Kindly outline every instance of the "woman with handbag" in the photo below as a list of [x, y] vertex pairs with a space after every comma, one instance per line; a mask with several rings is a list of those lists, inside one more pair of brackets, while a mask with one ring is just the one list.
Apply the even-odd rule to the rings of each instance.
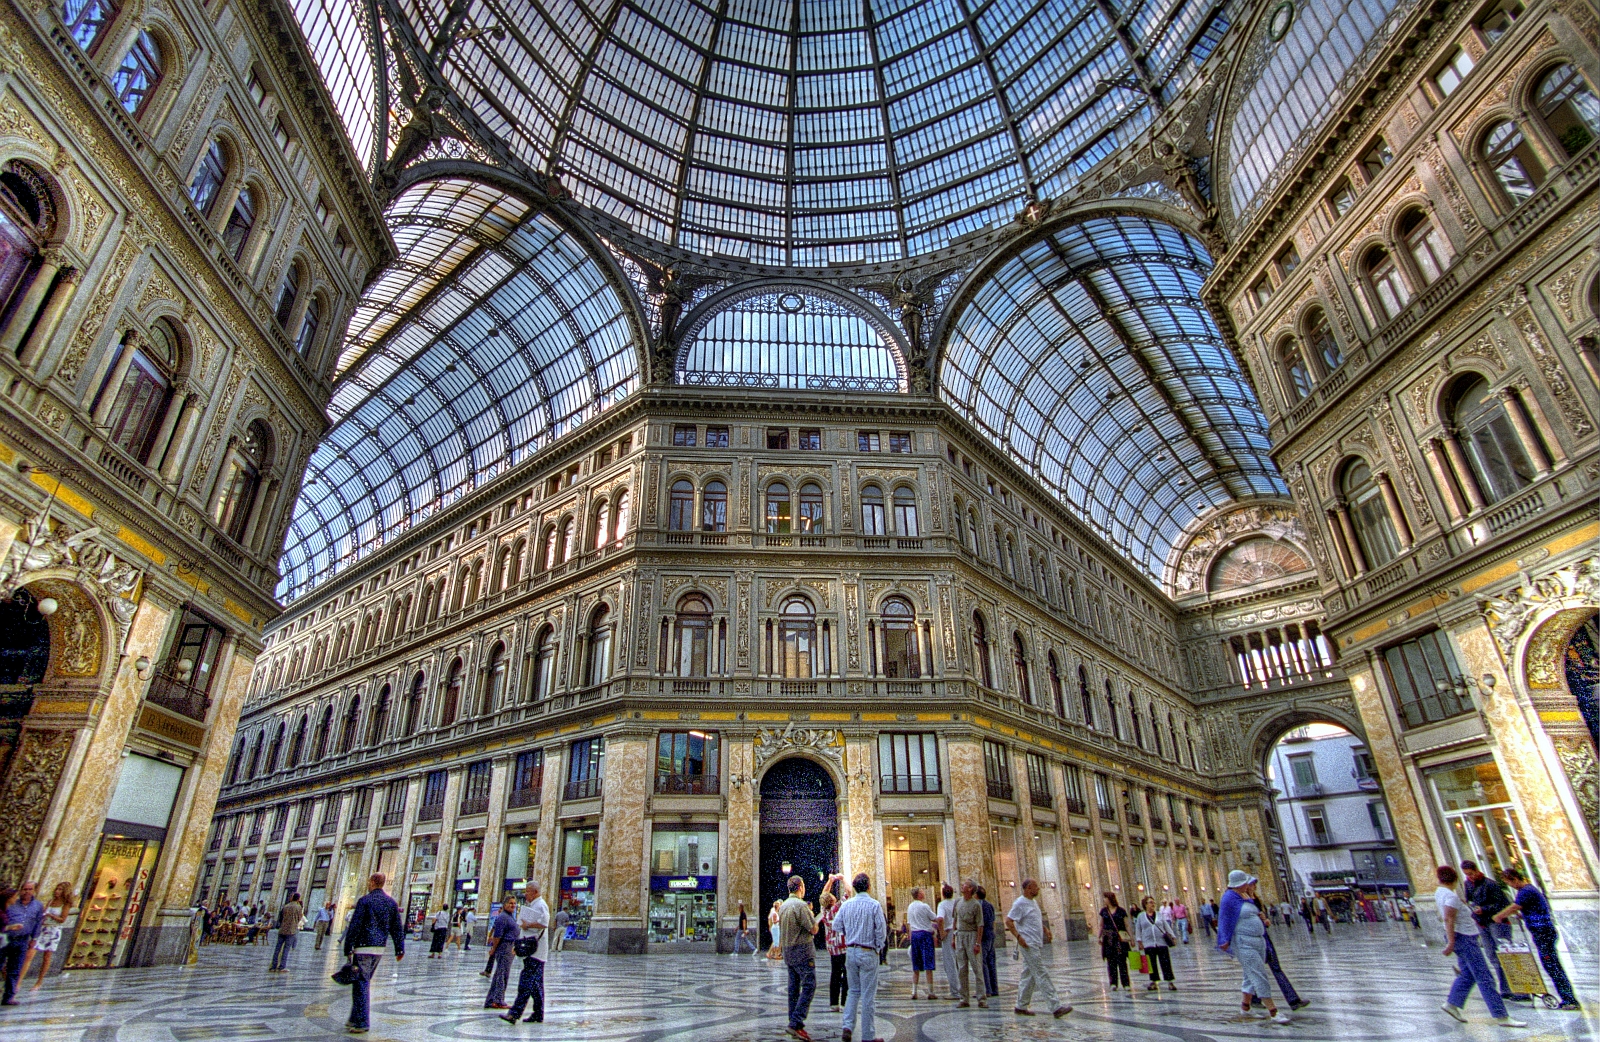
[[1127, 961], [1131, 939], [1128, 929], [1127, 912], [1119, 906], [1116, 895], [1109, 890], [1103, 893], [1103, 906], [1099, 913], [1101, 925], [1099, 938], [1102, 958], [1106, 963], [1111, 990], [1115, 992], [1121, 988], [1131, 990]]
[[1177, 939], [1172, 935], [1168, 921], [1162, 921], [1153, 898], [1145, 897], [1143, 903], [1143, 909], [1134, 921], [1134, 933], [1135, 943], [1147, 962], [1145, 970], [1151, 978], [1146, 990], [1158, 990], [1160, 980], [1164, 977], [1170, 990], [1176, 991], [1170, 957], [1170, 949]]
[[451, 914], [448, 904], [444, 904], [433, 918], [431, 925], [431, 941], [428, 958], [441, 958], [449, 935], [451, 923]]

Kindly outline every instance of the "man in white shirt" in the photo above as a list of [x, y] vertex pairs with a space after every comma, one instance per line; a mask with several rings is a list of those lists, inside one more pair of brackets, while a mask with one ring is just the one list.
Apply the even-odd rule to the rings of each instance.
[[878, 952], [887, 942], [887, 926], [883, 909], [869, 894], [870, 878], [866, 873], [857, 873], [852, 882], [854, 895], [840, 905], [833, 918], [832, 927], [844, 940], [848, 989], [843, 1014], [842, 1042], [853, 1042], [855, 1023], [859, 1011], [861, 1042], [883, 1042], [873, 1035], [878, 969]]
[[1051, 934], [1037, 903], [1039, 888], [1037, 880], [1027, 879], [1022, 883], [1022, 892], [1006, 915], [1005, 926], [1007, 930], [1018, 942], [1023, 964], [1014, 1014], [1025, 1016], [1035, 1015], [1027, 1008], [1036, 988], [1052, 1009], [1053, 1017], [1060, 1018], [1071, 1012], [1072, 1006], [1059, 1000], [1057, 990], [1045, 967], [1043, 946], [1051, 940]]
[[531, 1000], [532, 1007], [525, 1022], [543, 1023], [545, 1007], [544, 970], [547, 956], [550, 915], [548, 905], [540, 895], [540, 887], [535, 883], [528, 883], [524, 889], [524, 900], [517, 910], [517, 922], [520, 933], [516, 951], [522, 958], [522, 967], [519, 977], [516, 997], [510, 1008], [501, 1018], [509, 1023], [515, 1023]]
[[925, 901], [925, 891], [919, 887], [912, 890], [912, 901], [906, 911], [913, 979], [913, 1000], [917, 998], [918, 974], [925, 971], [927, 975], [927, 997], [931, 1000], [936, 998], [933, 981], [934, 977], [937, 921], [933, 908]]
[[954, 915], [955, 897], [954, 889], [948, 883], [943, 885], [942, 892], [943, 897], [936, 914], [936, 936], [940, 944], [949, 993], [953, 997], [959, 997], [963, 992], [959, 971]]

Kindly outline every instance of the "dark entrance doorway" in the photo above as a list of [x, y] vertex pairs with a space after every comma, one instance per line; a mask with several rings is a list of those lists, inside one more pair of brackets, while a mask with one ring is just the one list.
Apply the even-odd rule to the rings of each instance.
[[760, 798], [760, 886], [761, 906], [755, 918], [761, 923], [764, 948], [773, 940], [765, 924], [773, 902], [788, 897], [788, 877], [798, 875], [806, 881], [806, 899], [815, 906], [822, 885], [828, 875], [838, 870], [838, 820], [836, 787], [826, 770], [816, 763], [802, 758], [789, 758], [774, 765], [762, 778]]

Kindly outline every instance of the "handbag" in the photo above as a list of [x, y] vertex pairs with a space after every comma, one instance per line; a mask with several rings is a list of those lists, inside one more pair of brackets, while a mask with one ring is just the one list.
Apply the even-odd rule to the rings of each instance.
[[514, 942], [514, 952], [517, 957], [526, 958], [534, 956], [538, 949], [540, 937], [537, 933], [521, 937]]
[[346, 962], [331, 975], [331, 979], [338, 984], [346, 986], [353, 984], [360, 976], [353, 957], [347, 957]]

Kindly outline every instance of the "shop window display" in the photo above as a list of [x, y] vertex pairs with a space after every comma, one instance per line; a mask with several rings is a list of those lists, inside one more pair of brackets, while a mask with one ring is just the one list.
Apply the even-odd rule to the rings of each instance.
[[568, 939], [587, 940], [594, 903], [594, 874], [598, 830], [595, 826], [566, 829], [563, 845], [563, 873], [560, 883], [560, 903], [569, 912]]
[[710, 825], [679, 830], [658, 825], [652, 835], [650, 867], [649, 937], [653, 943], [682, 942], [715, 942], [717, 935], [717, 871], [719, 842], [717, 826]]

